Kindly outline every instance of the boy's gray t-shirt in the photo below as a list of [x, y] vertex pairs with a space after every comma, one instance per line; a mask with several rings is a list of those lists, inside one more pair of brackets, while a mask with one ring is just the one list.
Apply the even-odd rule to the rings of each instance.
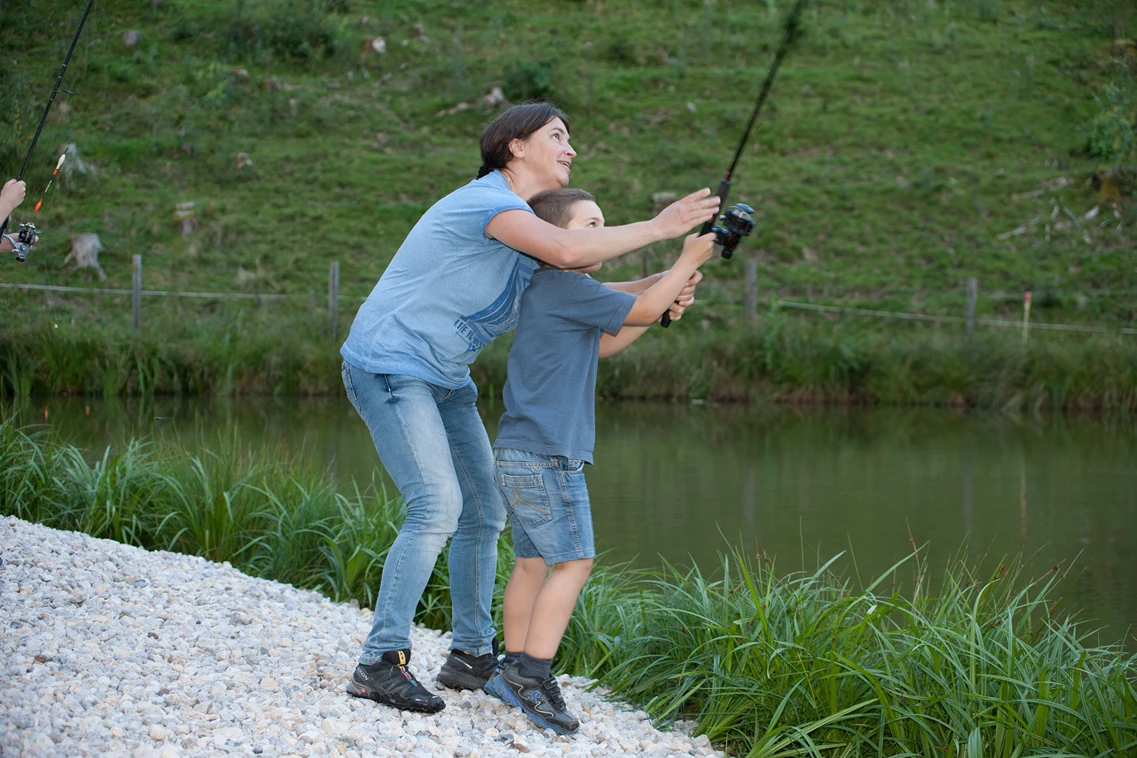
[[595, 433], [595, 391], [601, 332], [617, 334], [636, 300], [636, 296], [608, 288], [587, 275], [550, 268], [537, 269], [521, 299], [520, 319], [508, 362], [508, 374], [503, 394], [506, 411], [501, 420], [495, 446], [592, 462]]
[[485, 226], [499, 213], [510, 210], [531, 211], [527, 203], [510, 190], [504, 176], [497, 170], [450, 193], [429, 209], [412, 229], [357, 314], [341, 351], [343, 358], [356, 367], [375, 374], [406, 374], [452, 390], [469, 383], [469, 365], [489, 342], [517, 325], [520, 296], [537, 264], [534, 260], [485, 235]]

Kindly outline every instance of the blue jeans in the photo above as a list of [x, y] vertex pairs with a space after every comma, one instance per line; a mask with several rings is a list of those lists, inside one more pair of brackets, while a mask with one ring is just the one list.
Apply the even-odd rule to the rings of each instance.
[[407, 517], [384, 563], [373, 623], [358, 661], [362, 664], [376, 663], [388, 651], [410, 648], [409, 633], [414, 614], [441, 550], [450, 537], [449, 572], [452, 607], [453, 647], [478, 656], [491, 652], [495, 632], [491, 612], [496, 575], [498, 538], [505, 524], [506, 510], [494, 480], [492, 448], [475, 404], [478, 392], [472, 382], [454, 391], [409, 376], [372, 374], [345, 362], [342, 371], [347, 396], [369, 429], [383, 465], [404, 499]]

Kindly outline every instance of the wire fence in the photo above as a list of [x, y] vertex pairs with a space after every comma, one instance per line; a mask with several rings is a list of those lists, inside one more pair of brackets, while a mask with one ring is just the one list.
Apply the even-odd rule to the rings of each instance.
[[[918, 322], [963, 324], [970, 335], [975, 326], [1022, 329], [1025, 337], [1029, 330], [1035, 330], [1130, 335], [1137, 335], [1137, 328], [1099, 324], [1048, 323], [1030, 320], [1030, 293], [991, 292], [988, 297], [1000, 300], [1023, 298], [1025, 315], [1022, 320], [981, 317], [976, 314], [978, 295], [977, 280], [970, 279], [967, 287], [938, 290], [938, 294], [957, 293], [966, 295], [965, 315], [934, 314], [855, 307], [782, 299], [780, 294], [796, 290], [806, 292], [808, 301], [818, 294], [840, 293], [845, 296], [883, 297], [887, 295], [922, 295], [925, 291], [836, 285], [780, 285], [774, 290], [767, 290], [767, 301], [778, 308], [855, 317]], [[185, 298], [266, 302], [306, 301], [310, 319], [316, 310], [315, 291], [310, 289], [307, 294], [289, 293], [252, 293], [149, 290], [141, 289], [141, 256], [134, 257], [133, 288], [101, 288], [0, 282], [0, 289], [42, 291], [78, 294], [131, 296], [135, 330], [141, 329], [141, 298], [146, 297]], [[752, 323], [757, 320], [758, 293], [756, 262], [746, 261], [744, 281], [706, 282], [701, 287], [700, 303], [706, 306], [742, 307], [746, 319]], [[339, 263], [334, 261], [329, 268], [327, 303], [329, 331], [333, 339], [338, 335], [339, 303], [343, 301], [362, 303], [367, 296], [342, 295], [339, 290]]]

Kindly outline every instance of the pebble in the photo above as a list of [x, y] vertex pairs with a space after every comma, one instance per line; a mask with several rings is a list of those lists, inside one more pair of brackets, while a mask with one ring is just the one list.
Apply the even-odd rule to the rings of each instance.
[[656, 730], [645, 713], [611, 700], [588, 678], [563, 676], [558, 679], [567, 703], [581, 721], [579, 732], [566, 738], [538, 728], [520, 712], [481, 692], [452, 692], [433, 681], [450, 647], [450, 633], [413, 627], [411, 670], [448, 703], [445, 711], [431, 715], [404, 712], [347, 695], [345, 686], [372, 620], [369, 611], [284, 584], [245, 576], [228, 565], [161, 551], [150, 552], [79, 533], [56, 530], [11, 517], [0, 517], [0, 675], [0, 756], [126, 755], [164, 758], [219, 755], [294, 756], [454, 756], [459, 758], [637, 756], [721, 756], [704, 736], [691, 737], [691, 723], [681, 722], [671, 731]]

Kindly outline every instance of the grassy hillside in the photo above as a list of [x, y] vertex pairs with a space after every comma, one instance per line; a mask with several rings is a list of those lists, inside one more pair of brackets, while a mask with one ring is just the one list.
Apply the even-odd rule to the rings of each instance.
[[[477, 135], [490, 116], [477, 103], [497, 85], [512, 101], [547, 96], [568, 110], [577, 158], [572, 182], [597, 194], [612, 224], [648, 217], [653, 193], [715, 186], [730, 160], [791, 4], [788, 0], [677, 2], [450, 2], [97, 0], [63, 84], [76, 95], [60, 94], [28, 171], [29, 199], [14, 220], [28, 220], [64, 143], [74, 143], [90, 171], [56, 182], [35, 220], [44, 230], [42, 243], [25, 264], [1, 261], [0, 282], [130, 287], [130, 255], [143, 254], [146, 289], [297, 294], [292, 303], [250, 306], [173, 299], [146, 301], [147, 327], [163, 335], [308, 323], [308, 290], [323, 302], [330, 262], [339, 260], [342, 293], [364, 297], [411, 226], [432, 201], [471, 178], [478, 164]], [[1137, 9], [1122, 0], [1066, 2], [999, 0], [814, 0], [757, 132], [737, 171], [731, 199], [755, 206], [759, 225], [731, 262], [712, 262], [702, 316], [729, 325], [741, 308], [742, 260], [756, 258], [763, 292], [788, 299], [960, 315], [968, 276], [980, 279], [980, 315], [1018, 316], [1023, 289], [1035, 292], [1033, 319], [1134, 325], [1137, 296], [1133, 186], [1136, 53]], [[2, 0], [0, 162], [8, 176], [18, 171], [82, 9], [83, 0]], [[129, 327], [129, 303], [123, 299], [0, 292], [0, 308], [25, 322], [41, 314], [64, 329], [94, 323], [113, 331]], [[71, 233], [99, 233], [107, 281], [63, 265]], [[673, 248], [662, 245], [606, 270], [611, 278], [665, 267]], [[175, 206], [192, 201], [196, 229], [180, 231]], [[360, 55], [373, 37], [383, 37], [387, 51]], [[123, 41], [130, 29], [142, 36], [133, 47]]]

